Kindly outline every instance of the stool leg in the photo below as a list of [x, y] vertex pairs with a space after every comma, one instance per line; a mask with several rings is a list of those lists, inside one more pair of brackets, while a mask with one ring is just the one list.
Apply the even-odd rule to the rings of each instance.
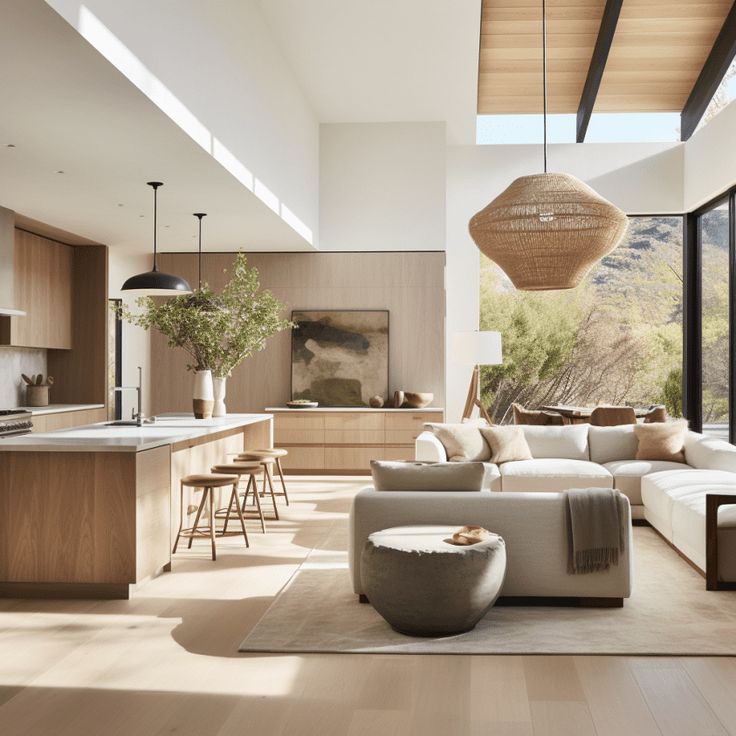
[[272, 503], [276, 520], [279, 520], [279, 516], [271, 473], [270, 466], [264, 463], [264, 478], [263, 485], [264, 493], [265, 495], [266, 482], [268, 482]]
[[231, 506], [234, 501], [240, 521], [245, 541], [246, 548], [250, 547], [244, 518], [239, 503], [237, 491], [237, 483], [233, 485], [233, 490], [231, 498]]
[[243, 501], [242, 510], [245, 514], [246, 507], [246, 503], [248, 495], [252, 489], [254, 497], [254, 503], [261, 523], [262, 531], [265, 535], [266, 531], [265, 518], [262, 509], [255, 474], [250, 474], [245, 495]]
[[[232, 509], [233, 496], [231, 494], [223, 527], [222, 532], [224, 536], [227, 532], [227, 529]], [[237, 490], [237, 486], [240, 480], [239, 476], [238, 482], [233, 486]], [[236, 506], [238, 505], [237, 496], [237, 491], [236, 493]]]
[[283, 492], [285, 499], [286, 505], [289, 506], [289, 499], [287, 490], [285, 482], [285, 479], [281, 462], [281, 459], [277, 457], [276, 460], [276, 464]]
[[203, 494], [202, 499], [198, 508], [194, 524], [192, 528], [191, 535], [189, 538], [188, 549], [191, 549], [195, 532], [196, 532], [201, 515], [204, 509], [205, 503], [207, 496], [207, 489], [203, 487]]
[[214, 509], [214, 496], [213, 489], [211, 488], [205, 490], [209, 492], [209, 515], [210, 533], [212, 552], [212, 560], [216, 561], [216, 549], [215, 532]]
[[184, 484], [180, 482], [180, 522], [174, 546], [172, 552], [172, 554], [176, 553], [177, 548], [183, 527], [184, 519], [183, 498], [184, 488]]

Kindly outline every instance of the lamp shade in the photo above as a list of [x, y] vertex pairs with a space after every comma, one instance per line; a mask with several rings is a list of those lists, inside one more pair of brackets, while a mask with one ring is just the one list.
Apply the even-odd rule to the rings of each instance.
[[142, 296], [170, 296], [180, 294], [188, 294], [192, 292], [192, 288], [186, 280], [180, 277], [162, 272], [157, 270], [153, 270], [132, 276], [126, 280], [121, 289], [124, 291], [136, 291]]
[[469, 331], [465, 332], [458, 332], [453, 335], [452, 356], [456, 363], [471, 365], [498, 365], [503, 362], [501, 333], [492, 331]]
[[576, 287], [594, 264], [610, 252], [620, 243], [629, 226], [626, 214], [595, 192], [591, 187], [572, 175], [561, 173], [545, 173], [517, 178], [510, 186], [470, 220], [469, 231], [478, 248], [504, 271], [518, 290], [568, 289]]

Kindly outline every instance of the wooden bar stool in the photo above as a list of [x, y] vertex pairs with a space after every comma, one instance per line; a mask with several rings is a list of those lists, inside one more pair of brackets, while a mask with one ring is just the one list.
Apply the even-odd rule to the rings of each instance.
[[[235, 461], [233, 462], [216, 465], [211, 468], [213, 473], [225, 473], [238, 476], [238, 485], [244, 476], [248, 476], [247, 482], [241, 506], [238, 498], [235, 499], [241, 514], [245, 514], [248, 497], [252, 493], [256, 512], [260, 520], [262, 532], [266, 534], [265, 518], [261, 504], [257, 483], [258, 474], [263, 471], [263, 467], [260, 463], [253, 461]], [[227, 525], [232, 508], [233, 498], [231, 497], [228, 508], [218, 509], [214, 515], [218, 518], [225, 518], [225, 525]]]
[[[189, 538], [188, 548], [192, 547], [194, 537], [209, 537], [211, 541], [212, 559], [216, 561], [216, 533], [214, 513], [214, 489], [231, 486], [230, 507], [234, 498], [240, 519], [242, 532], [245, 540], [246, 547], [250, 547], [243, 516], [238, 503], [237, 491], [239, 476], [231, 474], [196, 474], [186, 476], [180, 480], [180, 524], [175, 543], [172, 553], [176, 553], [180, 537]], [[184, 527], [184, 487], [202, 488], [203, 492], [202, 498], [198, 507], [193, 527]], [[209, 524], [202, 527], [198, 525], [206, 505], [208, 509]]]
[[280, 519], [279, 515], [275, 495], [276, 497], [273, 481], [272, 467], [275, 463], [275, 458], [271, 457], [263, 457], [256, 459], [240, 459], [243, 453], [239, 453], [235, 462], [254, 463], [263, 469], [263, 481], [261, 495], [264, 498], [268, 492], [270, 494], [273, 507], [275, 521]]
[[238, 459], [249, 460], [260, 460], [264, 458], [274, 458], [283, 493], [276, 495], [284, 495], [287, 507], [289, 504], [289, 498], [285, 482], [285, 478], [281, 462], [281, 458], [288, 455], [288, 450], [281, 448], [272, 448], [268, 449], [256, 449], [243, 452], [237, 456]]

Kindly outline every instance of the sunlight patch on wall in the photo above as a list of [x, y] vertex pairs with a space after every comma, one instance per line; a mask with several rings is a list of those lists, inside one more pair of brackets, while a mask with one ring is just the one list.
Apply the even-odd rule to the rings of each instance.
[[313, 231], [295, 215], [264, 182], [259, 179], [225, 146], [212, 133], [141, 61], [88, 7], [81, 5], [79, 9], [77, 29], [86, 40], [140, 90], [195, 142], [208, 153], [239, 182], [257, 197], [290, 227], [313, 246]]

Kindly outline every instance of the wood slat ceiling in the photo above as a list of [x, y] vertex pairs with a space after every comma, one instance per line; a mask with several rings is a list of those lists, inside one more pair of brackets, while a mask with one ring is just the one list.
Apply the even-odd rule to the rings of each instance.
[[[625, 0], [595, 106], [595, 111], [616, 112], [681, 111], [734, 0]], [[540, 113], [542, 108], [541, 61], [541, 0], [482, 0], [478, 94], [478, 114]], [[577, 111], [606, 0], [547, 0], [549, 112], [554, 113], [573, 113]]]

